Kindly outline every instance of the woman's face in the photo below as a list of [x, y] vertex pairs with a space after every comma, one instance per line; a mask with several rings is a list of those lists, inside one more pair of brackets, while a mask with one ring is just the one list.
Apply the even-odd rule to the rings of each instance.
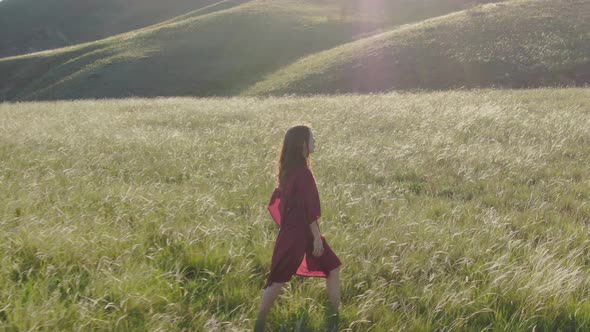
[[307, 145], [308, 147], [308, 151], [310, 154], [314, 152], [315, 150], [315, 139], [312, 132], [310, 132], [310, 134], [309, 141]]

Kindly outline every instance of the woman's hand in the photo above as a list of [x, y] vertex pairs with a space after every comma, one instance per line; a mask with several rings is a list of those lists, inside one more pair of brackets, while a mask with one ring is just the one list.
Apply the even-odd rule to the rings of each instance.
[[324, 252], [323, 243], [321, 237], [315, 237], [313, 243], [313, 247], [314, 249], [312, 254], [316, 257], [320, 257]]

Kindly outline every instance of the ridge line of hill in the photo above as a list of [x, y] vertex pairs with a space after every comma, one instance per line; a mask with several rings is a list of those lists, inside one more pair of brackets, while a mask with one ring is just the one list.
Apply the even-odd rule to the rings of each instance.
[[63, 77], [45, 86], [40, 86], [36, 90], [36, 85], [46, 80], [48, 76], [55, 72], [59, 72], [63, 66], [85, 59], [92, 59], [88, 64], [92, 64], [112, 58], [101, 59], [99, 56], [107, 54], [115, 48], [110, 42], [117, 41], [124, 41], [167, 27], [172, 27], [187, 21], [197, 20], [207, 16], [220, 14], [234, 9], [252, 0], [224, 0], [203, 8], [182, 15], [184, 18], [180, 20], [171, 19], [161, 23], [107, 37], [102, 39], [50, 50], [45, 50], [27, 54], [0, 58], [0, 63], [11, 61], [23, 61], [40, 57], [58, 57], [55, 61], [36, 72], [35, 77], [26, 82], [11, 99], [18, 99], [32, 93], [37, 94], [41, 93], [81, 73], [90, 71], [93, 68], [86, 68], [67, 74]]
[[252, 1], [253, 0], [223, 0], [218, 2], [175, 17], [149, 26], [147, 27], [157, 27], [162, 25], [166, 25], [170, 23], [177, 23], [182, 21], [186, 19], [190, 19], [221, 11], [230, 9]]
[[[70, 51], [80, 50], [86, 47], [99, 45], [102, 43], [118, 39], [124, 40], [142, 33], [149, 32], [164, 27], [164, 26], [175, 25], [185, 21], [199, 19], [205, 16], [220, 13], [234, 8], [252, 1], [253, 0], [223, 0], [214, 4], [201, 8], [195, 10], [167, 20], [144, 27], [124, 32], [118, 34], [95, 40], [58, 48], [24, 54], [5, 57], [1, 57], [0, 61], [6, 61], [42, 55], [47, 55], [53, 53], [64, 53]], [[182, 20], [178, 18], [183, 17]]]
[[[258, 84], [266, 81], [266, 78], [270, 78], [282, 72], [287, 68], [306, 61], [309, 59], [321, 56], [323, 54], [338, 53], [339, 50], [343, 50], [353, 45], [370, 43], [370, 42], [412, 29], [425, 24], [433, 24], [441, 20], [450, 18], [454, 16], [461, 15], [467, 11], [472, 10], [472, 8], [458, 10], [450, 13], [449, 13], [434, 17], [430, 17], [420, 21], [403, 24], [391, 27], [391, 29], [383, 31], [378, 31], [374, 33], [369, 32], [369, 35], [334, 47], [329, 49], [318, 52], [298, 59], [289, 65], [285, 66], [270, 74], [264, 79], [243, 90], [240, 94], [248, 96], [258, 94], [255, 91]], [[478, 7], [494, 6], [496, 3], [481, 4]], [[528, 1], [533, 1], [531, 0], [511, 0], [505, 2]]]
[[463, 87], [503, 87], [514, 88], [582, 85], [590, 79], [586, 72], [590, 69], [588, 35], [588, 22], [583, 20], [590, 11], [590, 2], [579, 1], [515, 0], [499, 3], [485, 4], [398, 27], [386, 32], [344, 44], [304, 57], [268, 75], [264, 79], [241, 91], [240, 95], [314, 94], [349, 93], [363, 93], [396, 90], [417, 89], [445, 89]]
[[[490, 2], [478, 0], [479, 5], [465, 4], [463, 0], [399, 0], [403, 5], [379, 6], [341, 10], [346, 0], [303, 1], [297, 0], [224, 0], [157, 24], [70, 48], [0, 60], [0, 100], [25, 100], [99, 98], [123, 98], [133, 96], [210, 96], [363, 93], [397, 90], [505, 87], [510, 88], [581, 84], [588, 81], [590, 45], [586, 42], [590, 25], [583, 19], [590, 14], [590, 3], [585, 0], [522, 0]], [[387, 0], [367, 0], [364, 4], [381, 2], [388, 5]]]

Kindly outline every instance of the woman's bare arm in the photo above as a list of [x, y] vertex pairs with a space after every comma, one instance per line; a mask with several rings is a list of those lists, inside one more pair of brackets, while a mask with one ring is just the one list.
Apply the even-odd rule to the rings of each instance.
[[320, 231], [317, 223], [317, 219], [310, 224], [310, 228], [313, 235], [314, 239], [320, 239]]
[[310, 228], [312, 232], [314, 238], [313, 245], [313, 256], [318, 257], [322, 255], [324, 250], [322, 242], [318, 224], [317, 223], [317, 219], [310, 224]]

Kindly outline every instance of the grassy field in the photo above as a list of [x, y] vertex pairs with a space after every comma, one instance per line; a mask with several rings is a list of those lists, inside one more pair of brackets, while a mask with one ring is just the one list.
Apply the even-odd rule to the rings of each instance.
[[[279, 143], [287, 127], [305, 122], [313, 127], [318, 146], [313, 161], [323, 208], [321, 229], [342, 262], [342, 331], [427, 331], [431, 330], [566, 331], [590, 329], [590, 241], [588, 237], [590, 213], [590, 89], [545, 89], [524, 91], [474, 91], [301, 98], [146, 99], [0, 104], [0, 331], [42, 330], [167, 331], [246, 331], [253, 326], [277, 231], [265, 208], [274, 187], [273, 169]], [[269, 331], [322, 331], [327, 303], [323, 279], [295, 278], [289, 283], [269, 318]]]

